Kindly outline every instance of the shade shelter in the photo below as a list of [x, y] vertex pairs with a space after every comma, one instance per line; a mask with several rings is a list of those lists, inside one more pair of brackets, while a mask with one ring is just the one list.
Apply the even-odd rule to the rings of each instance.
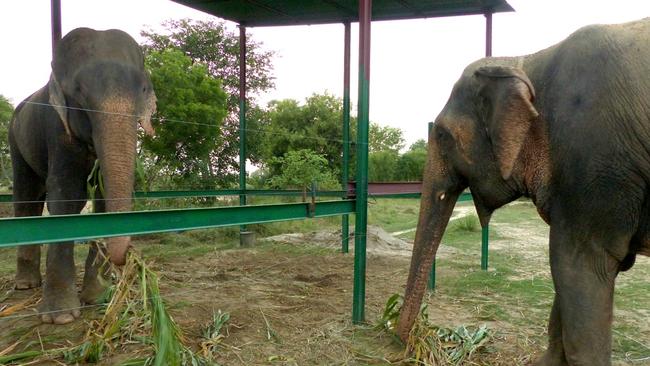
[[[0, 247], [90, 239], [100, 237], [120, 236], [228, 226], [339, 215], [343, 215], [343, 239], [347, 243], [347, 214], [355, 213], [355, 252], [353, 304], [353, 321], [364, 321], [368, 179], [368, 153], [370, 52], [371, 20], [388, 20], [483, 14], [486, 18], [486, 55], [491, 55], [491, 30], [493, 13], [513, 10], [505, 0], [250, 0], [174, 0], [174, 1], [238, 23], [240, 28], [240, 189], [233, 192], [147, 192], [144, 197], [180, 197], [196, 195], [239, 195], [241, 206], [231, 207], [94, 214], [0, 219]], [[345, 189], [348, 179], [347, 164], [348, 152], [350, 61], [350, 22], [359, 22], [359, 64], [358, 117], [356, 150], [357, 162], [355, 192], [351, 198], [345, 190], [345, 200], [299, 203], [252, 206], [245, 207], [247, 194], [252, 194], [245, 186], [246, 95], [245, 40], [247, 27], [342, 23], [345, 28], [344, 76], [343, 155], [342, 183]], [[52, 46], [61, 38], [61, 23], [60, 0], [51, 0], [52, 12]]]
[[[343, 152], [342, 183], [345, 188], [348, 182], [349, 113], [350, 51], [350, 22], [359, 22], [359, 61], [358, 92], [357, 161], [355, 195], [355, 275], [353, 299], [353, 321], [358, 322], [364, 320], [366, 247], [368, 182], [368, 151], [371, 20], [393, 20], [483, 14], [486, 18], [486, 56], [491, 56], [492, 14], [496, 12], [514, 11], [505, 0], [302, 0], [173, 0], [173, 1], [239, 24], [240, 34], [240, 189], [245, 191], [246, 161], [245, 141], [246, 131], [245, 110], [246, 106], [245, 27], [279, 26], [341, 23], [345, 26], [344, 53], [344, 79]], [[342, 221], [343, 252], [347, 252], [348, 232], [348, 216], [344, 215]], [[241, 195], [240, 204], [246, 204], [245, 195]]]

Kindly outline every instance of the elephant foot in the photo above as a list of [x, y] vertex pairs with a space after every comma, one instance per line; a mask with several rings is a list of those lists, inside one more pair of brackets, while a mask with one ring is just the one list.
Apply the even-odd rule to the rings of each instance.
[[110, 283], [110, 265], [107, 261], [104, 247], [95, 242], [91, 242], [89, 251], [85, 266], [82, 290], [80, 294], [80, 299], [83, 304], [96, 304], [102, 301], [102, 296]]
[[40, 271], [36, 270], [37, 271], [23, 271], [19, 270], [15, 278], [15, 289], [20, 290], [25, 290], [40, 287], [42, 282], [41, 277]]
[[87, 305], [85, 304], [91, 305], [100, 303], [103, 295], [108, 286], [96, 277], [94, 279], [90, 279], [84, 278], [84, 282], [82, 290], [79, 296], [82, 304]]
[[566, 360], [563, 353], [554, 352], [546, 351], [544, 355], [531, 364], [531, 366], [567, 366], [569, 365]]
[[64, 289], [48, 289], [46, 282], [46, 287], [41, 305], [40, 306], [38, 311], [42, 313], [41, 318], [43, 323], [58, 324], [58, 325], [70, 323], [80, 316], [80, 303], [74, 285]]
[[70, 323], [80, 316], [80, 310], [77, 309], [70, 312], [60, 312], [41, 315], [41, 319], [43, 323], [62, 325]]

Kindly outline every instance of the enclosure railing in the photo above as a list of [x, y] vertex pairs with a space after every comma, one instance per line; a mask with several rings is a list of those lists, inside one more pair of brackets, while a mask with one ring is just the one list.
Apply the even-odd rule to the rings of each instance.
[[[271, 196], [302, 197], [305, 202], [225, 207], [177, 209], [70, 215], [21, 217], [0, 219], [0, 248], [23, 245], [87, 240], [104, 237], [150, 234], [284, 221], [351, 214], [355, 212], [354, 183], [350, 182], [347, 191], [263, 190], [241, 190], [237, 189], [164, 191], [135, 192], [133, 197], [142, 199], [189, 198], [250, 195], [251, 196]], [[369, 196], [375, 198], [420, 198], [421, 182], [398, 183], [369, 183]], [[484, 227], [482, 233], [481, 268], [486, 270], [488, 266], [488, 228]], [[338, 197], [344, 200], [324, 201], [306, 200], [307, 196], [314, 197]], [[435, 261], [434, 261], [429, 281], [429, 289], [435, 289]], [[9, 193], [0, 194], [0, 202], [10, 203], [13, 196]], [[471, 193], [465, 192], [458, 198], [459, 202], [472, 200]]]

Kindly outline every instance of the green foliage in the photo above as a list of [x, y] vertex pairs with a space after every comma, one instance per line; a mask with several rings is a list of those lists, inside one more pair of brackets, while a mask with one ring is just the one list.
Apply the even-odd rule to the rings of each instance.
[[422, 150], [427, 150], [427, 142], [423, 139], [418, 139], [417, 141], [410, 145], [409, 150], [409, 151]]
[[[154, 137], [145, 136], [142, 143], [141, 156], [149, 185], [153, 182], [163, 183], [182, 188], [205, 188], [214, 186], [214, 181], [217, 177], [212, 157], [224, 140], [222, 122], [226, 114], [226, 95], [219, 80], [210, 75], [206, 66], [198, 63], [193, 63], [191, 59], [180, 51], [171, 49], [160, 51], [151, 51], [146, 58], [146, 66], [151, 73], [151, 77], [158, 99], [158, 107], [152, 123], [157, 132]], [[192, 121], [195, 123], [178, 123], [174, 121]]]
[[5, 188], [11, 186], [12, 175], [11, 161], [8, 140], [8, 127], [13, 114], [13, 107], [9, 100], [0, 94], [0, 188]]
[[480, 221], [476, 215], [472, 214], [473, 215], [468, 215], [457, 219], [450, 222], [448, 231], [463, 232], [477, 232], [481, 231]]
[[208, 325], [203, 328], [202, 333], [202, 337], [205, 339], [201, 343], [202, 352], [204, 357], [211, 360], [213, 359], [219, 345], [225, 337], [224, 333], [222, 331], [230, 319], [230, 314], [219, 310], [213, 313], [213, 319]]
[[268, 184], [274, 188], [279, 188], [310, 189], [312, 182], [316, 183], [319, 189], [336, 189], [340, 184], [335, 175], [329, 167], [327, 159], [324, 156], [307, 149], [303, 149], [295, 151], [290, 151], [284, 154], [283, 158], [274, 158], [274, 163], [278, 163], [281, 173], [271, 178]]
[[427, 159], [427, 150], [423, 148], [420, 148], [417, 141], [415, 144], [411, 145], [411, 149], [400, 156], [397, 165], [395, 173], [395, 179], [401, 181], [421, 181], [423, 177], [423, 172]]
[[369, 130], [369, 152], [392, 151], [396, 153], [400, 151], [404, 146], [404, 141], [403, 132], [401, 129], [388, 126], [381, 126], [375, 123], [370, 123]]
[[397, 180], [395, 175], [398, 165], [399, 156], [397, 151], [391, 150], [384, 150], [370, 153], [368, 158], [369, 180], [371, 182], [387, 182]]
[[[147, 52], [162, 51], [171, 48], [179, 50], [196, 64], [204, 65], [212, 78], [220, 80], [227, 96], [226, 102], [227, 113], [220, 129], [220, 141], [210, 153], [210, 165], [213, 175], [219, 178], [222, 186], [236, 183], [239, 166], [239, 137], [238, 133], [239, 117], [239, 35], [227, 28], [225, 22], [205, 21], [196, 21], [188, 19], [170, 20], [163, 23], [164, 31], [158, 32], [151, 29], [141, 31], [144, 41], [143, 46]], [[259, 148], [262, 144], [262, 135], [258, 133], [264, 112], [256, 105], [255, 96], [274, 87], [274, 79], [272, 73], [272, 62], [273, 52], [262, 50], [262, 46], [248, 33], [246, 46], [247, 50], [246, 66], [247, 70], [247, 144], [248, 158], [255, 163], [259, 161]], [[206, 123], [205, 120], [190, 120], [192, 122]], [[179, 105], [182, 101], [168, 101]], [[158, 107], [162, 105], [159, 99]]]
[[316, 154], [324, 157], [330, 170], [341, 170], [342, 142], [342, 100], [334, 96], [326, 93], [324, 94], [314, 94], [306, 100], [304, 105], [300, 105], [298, 101], [290, 99], [269, 102], [267, 117], [268, 121], [264, 133], [264, 141], [262, 153], [262, 160], [272, 176], [282, 175], [281, 166], [283, 162], [282, 158], [289, 152], [308, 149]]

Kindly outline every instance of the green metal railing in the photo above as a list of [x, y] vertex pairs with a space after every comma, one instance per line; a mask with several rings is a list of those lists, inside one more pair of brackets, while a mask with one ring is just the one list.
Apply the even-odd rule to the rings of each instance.
[[337, 200], [317, 202], [226, 207], [164, 210], [115, 213], [107, 213], [49, 216], [45, 217], [24, 217], [0, 219], [0, 247], [90, 239], [104, 237], [157, 233], [262, 223], [331, 216], [354, 213], [355, 200]]

